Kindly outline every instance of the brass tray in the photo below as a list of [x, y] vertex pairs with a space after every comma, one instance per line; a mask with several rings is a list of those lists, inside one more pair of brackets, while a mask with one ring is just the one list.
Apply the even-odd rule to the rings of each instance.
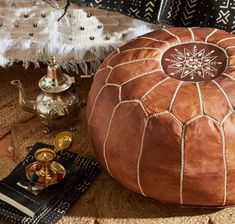
[[54, 161], [52, 161], [48, 166], [48, 168], [46, 172], [42, 167], [40, 170], [40, 163], [36, 162], [35, 162], [31, 164], [26, 167], [26, 176], [29, 181], [37, 185], [42, 186], [48, 187], [48, 186], [56, 184], [60, 182], [64, 179], [66, 175], [66, 171], [64, 167], [60, 164]]

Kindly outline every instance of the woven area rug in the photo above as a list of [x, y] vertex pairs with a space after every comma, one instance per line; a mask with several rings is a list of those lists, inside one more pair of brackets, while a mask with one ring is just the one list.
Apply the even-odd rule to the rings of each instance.
[[18, 91], [15, 87], [10, 84], [11, 80], [20, 79], [24, 85], [26, 89], [26, 95], [32, 98], [36, 95], [38, 89], [37, 84], [40, 78], [45, 74], [46, 70], [42, 69], [41, 70], [35, 69], [25, 70], [22, 66], [18, 65], [7, 69], [0, 69], [0, 112], [1, 116], [0, 127], [0, 138], [2, 137], [10, 131], [12, 125], [17, 122], [22, 122], [27, 120], [33, 117], [33, 115], [25, 112], [20, 109], [18, 102]]
[[[149, 199], [129, 191], [113, 180], [103, 169], [100, 175], [86, 193], [58, 224], [235, 224], [235, 208], [228, 208], [221, 210], [214, 210], [190, 208], [183, 208], [173, 205], [168, 205], [162, 204], [155, 200]], [[38, 141], [53, 144], [53, 140], [58, 131], [55, 130], [46, 135], [42, 133], [41, 125], [37, 118], [33, 118], [23, 123], [13, 126], [12, 131], [12, 135], [16, 149], [15, 161], [11, 158], [0, 158], [0, 179], [6, 176], [27, 153], [27, 147], [32, 145]], [[73, 132], [74, 140], [71, 150], [90, 157], [95, 157], [94, 153], [90, 144], [86, 128], [85, 107], [80, 112], [80, 119], [77, 131]], [[9, 85], [9, 81], [6, 75], [6, 79], [2, 78], [0, 83], [4, 86], [2, 82], [7, 86], [4, 91], [8, 93], [9, 91], [13, 94], [6, 94], [8, 98], [1, 97], [1, 105], [7, 98], [9, 102], [14, 102], [13, 98], [16, 98], [16, 94]], [[86, 98], [91, 84], [91, 80], [82, 80], [78, 89], [82, 98]], [[15, 119], [10, 118], [9, 111], [4, 113], [9, 113], [9, 125], [13, 120], [16, 121], [22, 111], [18, 106], [12, 106], [11, 109], [17, 115]], [[36, 75], [33, 81], [32, 76], [22, 76], [23, 82], [28, 83], [36, 81]], [[1, 116], [1, 119], [1, 124], [6, 121], [8, 116]], [[5, 108], [1, 106], [0, 111], [2, 115]], [[0, 224], [6, 224], [6, 223], [0, 220]], [[39, 70], [38, 73], [41, 74], [44, 72]], [[31, 70], [27, 73], [32, 74]], [[30, 88], [25, 90], [29, 92]], [[24, 117], [30, 116], [25, 114]], [[4, 130], [3, 125], [1, 130]]]

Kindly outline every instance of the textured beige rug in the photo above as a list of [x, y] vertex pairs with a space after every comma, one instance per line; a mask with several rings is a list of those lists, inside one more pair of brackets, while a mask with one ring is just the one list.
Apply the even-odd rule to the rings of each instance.
[[[215, 210], [188, 208], [182, 208], [172, 205], [164, 205], [154, 200], [145, 198], [129, 191], [120, 185], [114, 180], [103, 170], [94, 183], [79, 201], [74, 206], [69, 212], [58, 224], [235, 224], [235, 208], [228, 208], [221, 210]], [[48, 143], [53, 143], [54, 136], [59, 132], [55, 131], [47, 135], [43, 134], [39, 120], [35, 118], [21, 124], [15, 125], [12, 130], [12, 133], [16, 147], [16, 162], [9, 158], [0, 158], [0, 179], [7, 175], [16, 165], [16, 163], [26, 155], [27, 151], [27, 146], [33, 145], [36, 141], [42, 141]], [[94, 153], [90, 144], [87, 133], [85, 114], [85, 108], [83, 108], [80, 114], [81, 121], [78, 124], [78, 130], [73, 133], [74, 137], [74, 141], [71, 150], [90, 157], [95, 157]], [[90, 80], [83, 80], [79, 87], [79, 92], [81, 92], [81, 96], [85, 98], [88, 92], [90, 84]], [[13, 108], [15, 114], [23, 113], [18, 106]], [[8, 114], [2, 115], [1, 108], [1, 124], [4, 119], [7, 120]], [[3, 91], [8, 92], [12, 91], [10, 85]], [[9, 100], [5, 98], [0, 98], [2, 101]], [[10, 98], [16, 96], [7, 94]], [[2, 82], [6, 81], [0, 76]], [[0, 221], [1, 224], [6, 222]]]
[[26, 89], [26, 94], [33, 98], [37, 92], [37, 83], [40, 78], [45, 74], [46, 70], [44, 69], [35, 69], [25, 70], [21, 65], [17, 65], [6, 69], [0, 69], [0, 114], [1, 118], [0, 123], [0, 138], [2, 137], [10, 131], [11, 127], [14, 123], [21, 122], [25, 121], [33, 117], [31, 114], [27, 113], [20, 109], [18, 102], [18, 91], [15, 87], [10, 84], [11, 80], [17, 79], [21, 79]]

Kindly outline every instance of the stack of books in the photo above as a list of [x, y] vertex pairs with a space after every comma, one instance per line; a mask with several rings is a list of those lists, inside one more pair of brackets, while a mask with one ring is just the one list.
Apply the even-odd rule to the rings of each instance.
[[99, 166], [97, 162], [92, 159], [86, 158], [70, 151], [59, 151], [55, 160], [65, 167], [67, 173], [65, 179], [59, 183], [53, 186], [51, 186], [45, 189], [41, 189], [32, 187], [26, 177], [25, 173], [25, 169], [28, 164], [35, 162], [34, 153], [38, 148], [53, 148], [53, 146], [42, 143], [36, 143], [29, 154], [26, 157], [11, 173], [11, 174], [1, 181], [0, 182], [0, 218], [12, 223], [43, 224], [52, 224], [57, 222], [71, 207], [81, 196], [93, 182], [99, 171]]

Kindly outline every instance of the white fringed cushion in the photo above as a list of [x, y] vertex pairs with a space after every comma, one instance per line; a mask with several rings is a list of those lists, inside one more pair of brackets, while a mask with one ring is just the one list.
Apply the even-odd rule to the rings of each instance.
[[[67, 13], [58, 24], [57, 21], [64, 12], [63, 6], [65, 5], [65, 1], [48, 1], [51, 5], [42, 0], [33, 1], [29, 0], [16, 0], [12, 6], [13, 1], [3, 0], [0, 3], [0, 65], [4, 66], [10, 62], [17, 61], [23, 61], [26, 66], [28, 62], [33, 62], [38, 65], [37, 61], [47, 61], [52, 54], [56, 56], [57, 60], [62, 66], [66, 68], [70, 67], [75, 68], [77, 63], [86, 62], [103, 59], [114, 48], [123, 44], [128, 40], [151, 30], [146, 24], [117, 13], [96, 9], [81, 7], [76, 4], [71, 4]], [[86, 67], [82, 66], [81, 67], [86, 73]], [[98, 64], [93, 64], [94, 68]]]

